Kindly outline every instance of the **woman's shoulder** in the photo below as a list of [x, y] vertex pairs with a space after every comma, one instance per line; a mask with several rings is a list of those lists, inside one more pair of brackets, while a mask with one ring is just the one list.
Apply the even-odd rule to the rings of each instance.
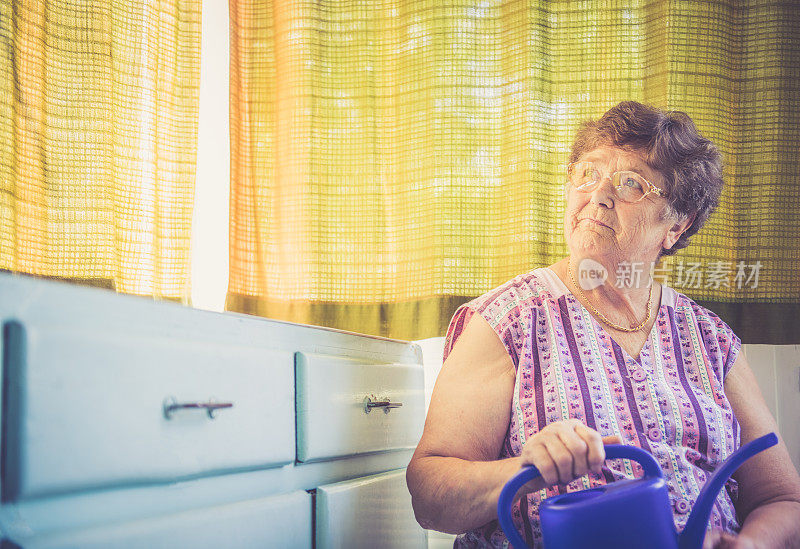
[[717, 358], [721, 361], [724, 377], [732, 366], [741, 348], [741, 341], [729, 324], [722, 319], [718, 314], [682, 293], [675, 291], [675, 306], [676, 322], [684, 328], [696, 327], [698, 338], [702, 344], [702, 348], [710, 358]]
[[514, 359], [516, 355], [516, 348], [520, 347], [522, 338], [525, 332], [525, 322], [523, 316], [532, 309], [540, 307], [546, 301], [553, 298], [557, 289], [554, 285], [555, 281], [550, 279], [548, 275], [557, 276], [544, 268], [540, 268], [517, 276], [458, 307], [451, 320], [446, 334], [445, 351], [445, 358], [474, 314], [478, 314], [490, 325], [507, 348]]
[[492, 307], [498, 307], [503, 311], [509, 311], [521, 306], [538, 306], [542, 301], [553, 298], [554, 290], [548, 276], [552, 271], [548, 272], [545, 268], [538, 268], [526, 273], [519, 274], [502, 284], [477, 297], [465, 304], [477, 312]]
[[688, 315], [697, 322], [711, 325], [720, 330], [732, 330], [728, 324], [716, 313], [712, 310], [698, 303], [693, 299], [683, 293], [673, 290], [674, 294], [675, 308], [676, 312], [683, 315]]

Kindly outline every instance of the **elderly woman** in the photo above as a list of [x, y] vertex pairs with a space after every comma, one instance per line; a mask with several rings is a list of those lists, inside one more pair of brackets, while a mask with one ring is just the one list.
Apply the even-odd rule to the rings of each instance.
[[[604, 443], [634, 444], [652, 453], [665, 472], [676, 526], [681, 530], [705, 480], [739, 445], [777, 429], [733, 331], [711, 311], [653, 279], [652, 269], [659, 257], [683, 248], [716, 208], [722, 188], [720, 155], [712, 143], [700, 135], [686, 113], [661, 111], [635, 102], [623, 102], [580, 129], [570, 154], [564, 232], [570, 255], [550, 266], [523, 274], [458, 308], [450, 324], [445, 345], [445, 360], [434, 390], [423, 435], [406, 474], [418, 522], [426, 528], [459, 534], [455, 547], [502, 547], [506, 540], [496, 520], [496, 505], [501, 488], [523, 465], [534, 464], [544, 477], [530, 482], [518, 505], [522, 535], [533, 547], [542, 545], [537, 509], [542, 498], [640, 475], [638, 464], [625, 460], [604, 460]], [[782, 442], [746, 462], [729, 482], [713, 509], [705, 547], [800, 547], [800, 479]]]

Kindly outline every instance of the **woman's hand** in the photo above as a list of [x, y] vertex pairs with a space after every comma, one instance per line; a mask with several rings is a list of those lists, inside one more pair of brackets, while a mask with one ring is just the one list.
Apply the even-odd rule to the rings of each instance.
[[586, 426], [578, 419], [568, 419], [549, 424], [525, 443], [520, 457], [522, 466], [535, 465], [547, 485], [560, 484], [564, 485], [590, 472], [599, 472], [605, 460], [604, 444], [617, 444], [622, 442], [618, 436], [601, 437], [597, 431]]
[[749, 538], [725, 532], [721, 530], [711, 530], [706, 533], [702, 549], [757, 549], [757, 545]]

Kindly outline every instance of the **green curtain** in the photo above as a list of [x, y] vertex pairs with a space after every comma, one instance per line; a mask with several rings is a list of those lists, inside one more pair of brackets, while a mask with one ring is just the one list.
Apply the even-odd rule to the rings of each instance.
[[[689, 247], [664, 262], [667, 283], [720, 313], [746, 342], [800, 343], [800, 231], [798, 173], [800, 12], [791, 1], [633, 1], [629, 2], [402, 0], [324, 2], [231, 0], [231, 243], [228, 309], [288, 320], [406, 339], [442, 336], [455, 307], [523, 272], [553, 263], [567, 254], [562, 232], [564, 168], [577, 124], [628, 98], [688, 113], [724, 154], [726, 186], [719, 209]], [[703, 271], [701, 282], [687, 275]]]

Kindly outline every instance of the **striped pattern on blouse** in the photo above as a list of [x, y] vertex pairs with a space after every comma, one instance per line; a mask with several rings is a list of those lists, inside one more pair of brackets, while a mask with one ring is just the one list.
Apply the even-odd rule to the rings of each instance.
[[[549, 268], [541, 268], [522, 275], [458, 308], [447, 331], [444, 354], [445, 359], [473, 314], [478, 312], [493, 328], [507, 350], [517, 371], [509, 427], [499, 459], [519, 455], [526, 441], [549, 423], [575, 417], [604, 436], [616, 434], [627, 444], [637, 445], [653, 454], [664, 470], [677, 529], [682, 530], [692, 507], [706, 479], [739, 446], [739, 427], [724, 392], [723, 381], [740, 350], [741, 341], [717, 315], [664, 285], [656, 320], [637, 361], [623, 350]], [[570, 483], [566, 488], [550, 488], [524, 497], [514, 507], [515, 522], [530, 546], [542, 546], [537, 511], [541, 499], [643, 474], [638, 463], [627, 460], [608, 460], [601, 474], [591, 473]], [[711, 516], [711, 526], [729, 531], [739, 530], [735, 512], [736, 482], [731, 479], [718, 497]], [[495, 520], [482, 528], [458, 536], [455, 547], [504, 547], [508, 542]]]

